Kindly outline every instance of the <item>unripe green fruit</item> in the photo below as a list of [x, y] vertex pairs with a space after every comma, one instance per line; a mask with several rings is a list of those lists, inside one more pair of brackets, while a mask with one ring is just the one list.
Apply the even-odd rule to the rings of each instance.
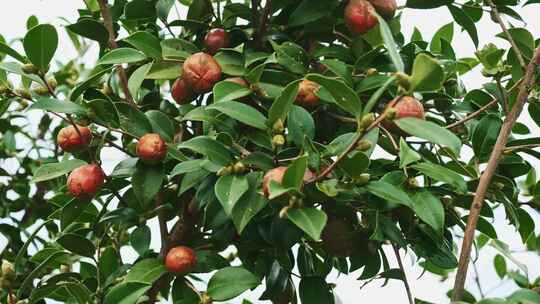
[[41, 96], [49, 94], [49, 92], [48, 88], [41, 86], [36, 88], [32, 91], [36, 94]]
[[54, 90], [58, 85], [58, 84], [55, 78], [51, 78], [47, 80], [48, 85]]
[[1, 85], [0, 86], [0, 95], [3, 95], [9, 92], [10, 91], [8, 87]]
[[15, 278], [15, 272], [13, 266], [13, 264], [3, 259], [1, 268], [2, 272], [2, 277], [6, 280], [11, 280]]
[[370, 174], [366, 173], [364, 173], [354, 177], [353, 178], [353, 182], [358, 185], [364, 185], [368, 183], [370, 179]]
[[240, 174], [245, 172], [247, 168], [246, 167], [242, 162], [238, 162], [233, 165], [233, 169], [232, 171], [237, 174]]
[[365, 115], [364, 115], [360, 121], [359, 126], [359, 128], [366, 129], [373, 124], [375, 120], [375, 116], [374, 113], [369, 113]]
[[22, 66], [22, 71], [27, 74], [37, 74], [39, 72], [39, 68], [38, 68], [34, 65], [30, 63], [29, 63]]
[[280, 119], [278, 119], [273, 125], [273, 129], [274, 133], [280, 134], [284, 132], [285, 130], [285, 128], [282, 120]]
[[26, 89], [25, 89], [20, 88], [15, 90], [15, 94], [21, 97], [21, 98], [28, 99], [32, 99], [32, 96], [30, 92]]
[[407, 183], [410, 188], [418, 188], [419, 186], [419, 184], [417, 180], [415, 179], [417, 178], [409, 178], [408, 180], [407, 178]]
[[409, 91], [411, 87], [411, 78], [410, 76], [406, 74], [401, 72], [398, 72], [393, 75], [396, 77], [396, 81], [398, 85], [405, 89], [407, 91]]
[[233, 167], [231, 166], [225, 166], [227, 167], [222, 167], [217, 173], [216, 172], [217, 176], [223, 176], [231, 174], [233, 171]]
[[357, 149], [360, 151], [367, 151], [373, 147], [372, 141], [366, 140], [365, 139], [360, 141], [357, 144]]
[[283, 135], [279, 134], [277, 135], [275, 135], [272, 140], [272, 143], [274, 147], [280, 147], [284, 145], [285, 143], [285, 137]]

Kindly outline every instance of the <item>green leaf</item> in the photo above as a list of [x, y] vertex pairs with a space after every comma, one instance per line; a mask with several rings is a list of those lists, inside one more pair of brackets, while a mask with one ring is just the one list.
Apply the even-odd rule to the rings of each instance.
[[428, 1], [422, 0], [407, 0], [406, 5], [406, 6], [410, 8], [423, 9], [430, 9], [439, 7], [450, 4], [454, 2], [454, 0], [432, 0]]
[[68, 25], [66, 28], [70, 31], [81, 36], [98, 42], [102, 45], [104, 45], [108, 42], [109, 38], [109, 34], [105, 26], [100, 22], [92, 18], [81, 18], [74, 24]]
[[300, 46], [294, 43], [289, 42], [285, 42], [280, 45], [272, 44], [276, 52], [276, 57], [279, 64], [289, 71], [293, 73], [301, 75], [307, 73], [307, 66], [309, 62], [309, 58], [304, 49]]
[[152, 126], [153, 132], [158, 133], [164, 140], [168, 142], [172, 142], [174, 138], [175, 132], [175, 127], [173, 121], [167, 115], [160, 111], [156, 110], [150, 110], [144, 113]]
[[447, 5], [448, 8], [454, 19], [459, 25], [465, 29], [473, 41], [476, 47], [478, 47], [479, 42], [477, 30], [474, 22], [468, 14], [462, 9], [454, 5]]
[[125, 282], [135, 282], [148, 284], [152, 284], [167, 272], [164, 263], [160, 260], [156, 258], [150, 258], [139, 261], [135, 264], [128, 273], [125, 278]]
[[413, 207], [413, 203], [407, 193], [392, 184], [382, 181], [374, 181], [367, 184], [366, 188], [369, 192], [387, 201], [394, 203], [401, 204], [408, 207]]
[[188, 149], [196, 152], [206, 156], [210, 159], [218, 164], [223, 166], [231, 164], [233, 160], [231, 154], [229, 150], [225, 145], [218, 141], [210, 137], [206, 136], [198, 136], [180, 144], [177, 148], [184, 149]]
[[151, 232], [149, 227], [145, 225], [136, 228], [130, 235], [130, 243], [134, 250], [141, 256], [142, 256], [149, 250], [151, 241]]
[[332, 96], [339, 107], [356, 117], [360, 117], [362, 114], [362, 105], [360, 99], [353, 89], [346, 84], [342, 81], [337, 79], [316, 74], [310, 74], [305, 77], [310, 80], [318, 83], [329, 91]]
[[134, 193], [139, 202], [144, 206], [147, 206], [154, 198], [158, 193], [160, 191], [164, 176], [163, 169], [158, 166], [149, 166], [138, 162], [136, 170], [132, 177], [132, 185]]
[[27, 32], [24, 38], [23, 43], [24, 49], [27, 56], [30, 61], [31, 62], [42, 71], [47, 71], [50, 63], [55, 53], [58, 46], [58, 35], [56, 30], [51, 24], [41, 24], [34, 27]]
[[156, 4], [156, 10], [158, 18], [166, 24], [167, 22], [168, 16], [170, 12], [176, 1], [174, 0], [158, 0]]
[[41, 97], [28, 108], [28, 110], [34, 110], [38, 109], [42, 110], [55, 112], [59, 113], [78, 114], [86, 114], [87, 110], [83, 107], [77, 104], [70, 101], [61, 101], [57, 99], [44, 97]]
[[306, 138], [313, 140], [315, 133], [315, 122], [313, 118], [309, 112], [302, 107], [298, 106], [293, 106], [289, 114], [289, 118], [287, 122], [288, 128], [289, 133], [288, 134], [297, 147], [303, 147]]
[[18, 290], [17, 295], [20, 299], [24, 293], [32, 284], [33, 280], [41, 274], [43, 270], [50, 266], [51, 264], [56, 263], [56, 259], [62, 256], [67, 255], [67, 252], [59, 251], [55, 249], [55, 251], [47, 255], [43, 261], [36, 266], [32, 268], [31, 272], [27, 275], [25, 277]]
[[151, 58], [158, 59], [162, 59], [162, 50], [159, 38], [158, 38], [150, 33], [145, 31], [138, 31], [123, 39], [125, 41], [144, 53], [146, 55]]
[[431, 51], [436, 53], [440, 53], [442, 49], [441, 44], [442, 44], [441, 40], [445, 40], [446, 42], [451, 43], [453, 39], [454, 29], [454, 23], [450, 22], [439, 29], [434, 35], [431, 41], [430, 47]]
[[293, 162], [287, 169], [284, 174], [282, 182], [282, 186], [286, 188], [292, 188], [300, 191], [303, 184], [304, 175], [306, 174], [307, 166], [307, 156], [302, 156], [293, 161]]
[[314, 240], [318, 241], [325, 226], [327, 221], [327, 217], [326, 213], [320, 210], [313, 208], [305, 208], [290, 209], [287, 213], [288, 219], [301, 229], [309, 236]]
[[141, 61], [147, 59], [145, 54], [135, 49], [131, 48], [119, 48], [111, 51], [102, 56], [98, 61], [97, 64], [101, 65], [106, 64], [113, 64], [132, 63]]
[[303, 277], [299, 284], [299, 295], [302, 303], [319, 304], [334, 304], [334, 296], [332, 290], [330, 286], [323, 277]]
[[220, 177], [215, 184], [214, 190], [216, 196], [223, 207], [226, 214], [230, 216], [235, 205], [245, 192], [249, 190], [249, 185], [248, 181], [246, 177], [242, 175], [226, 175]]
[[375, 14], [378, 20], [382, 37], [387, 50], [397, 72], [404, 72], [405, 68], [403, 61], [401, 57], [397, 48], [397, 45], [394, 39], [392, 32], [385, 19], [375, 12]]
[[257, 110], [250, 106], [239, 102], [233, 101], [224, 101], [217, 103], [215, 103], [207, 107], [207, 109], [214, 109], [219, 111], [236, 120], [252, 127], [260, 129], [265, 130], [267, 121], [266, 117]]
[[0, 42], [0, 53], [2, 53], [8, 55], [22, 63], [26, 63], [27, 61], [27, 59], [22, 55], [12, 48], [6, 44], [2, 42]]
[[194, 291], [188, 284], [188, 283], [184, 277], [177, 277], [174, 281], [171, 292], [173, 304], [200, 304], [200, 298], [197, 292]]
[[227, 267], [220, 270], [214, 274], [208, 283], [207, 293], [214, 301], [225, 301], [234, 298], [249, 289], [254, 288], [260, 284], [260, 279], [256, 276], [244, 268], [239, 266], [235, 267]]
[[39, 167], [35, 170], [32, 182], [36, 183], [56, 178], [65, 175], [75, 169], [83, 165], [87, 164], [85, 161], [77, 159], [73, 159], [69, 160], [65, 160], [59, 163], [51, 163], [45, 164]]
[[422, 189], [415, 194], [412, 199], [413, 203], [412, 208], [419, 218], [434, 229], [438, 233], [442, 235], [444, 227], [445, 219], [444, 207], [440, 200], [430, 192], [426, 189]]
[[116, 107], [113, 102], [108, 99], [96, 99], [87, 102], [87, 106], [93, 111], [96, 117], [96, 121], [106, 126], [110, 126], [114, 128], [120, 127], [118, 109], [117, 111]]
[[123, 282], [111, 288], [106, 295], [104, 300], [104, 304], [135, 304], [139, 299], [142, 296], [151, 288], [150, 284], [135, 282]]
[[376, 92], [371, 95], [363, 111], [363, 115], [370, 113], [377, 103], [383, 94], [388, 90], [389, 86], [395, 82], [396, 78], [397, 77], [393, 76], [388, 78], [384, 84], [379, 88], [378, 88]]
[[154, 62], [151, 68], [146, 75], [145, 79], [164, 80], [170, 80], [175, 79], [181, 76], [182, 69], [182, 65], [180, 62], [170, 61], [162, 61], [160, 62]]
[[436, 144], [450, 148], [458, 156], [462, 143], [458, 137], [448, 130], [432, 122], [416, 118], [409, 117], [407, 118], [398, 119], [394, 121], [399, 128], [409, 134], [429, 141]]
[[322, 18], [328, 14], [334, 9], [338, 2], [331, 1], [319, 0], [303, 0], [292, 13], [289, 17], [288, 22], [291, 27], [303, 25], [312, 22], [316, 21]]
[[467, 190], [467, 186], [465, 181], [463, 177], [454, 171], [442, 166], [436, 164], [425, 162], [421, 162], [411, 167], [430, 177], [436, 180], [453, 185], [456, 189], [462, 193], [465, 193]]
[[227, 101], [237, 100], [243, 97], [247, 96], [251, 94], [251, 90], [244, 86], [234, 82], [230, 81], [222, 81], [215, 84], [213, 88], [214, 103], [217, 103]]
[[259, 179], [252, 175], [248, 175], [249, 189], [238, 201], [235, 205], [230, 216], [239, 234], [241, 234], [244, 229], [253, 217], [260, 211], [265, 207], [268, 202], [266, 198], [257, 191], [257, 186], [261, 183]]
[[[44, 84], [42, 80], [36, 75], [32, 74], [27, 74], [22, 71], [22, 66], [19, 64], [15, 62], [0, 62], [0, 69], [9, 73], [15, 73], [13, 74], [21, 75], [25, 81], [30, 80], [40, 84]], [[5, 78], [2, 82], [6, 82]]]
[[178, 175], [196, 171], [200, 169], [203, 165], [204, 163], [208, 162], [208, 160], [202, 159], [198, 159], [194, 160], [189, 160], [181, 162], [175, 166], [171, 172], [170, 171], [170, 176], [173, 177]]
[[25, 265], [26, 261], [26, 260], [22, 258], [27, 254], [27, 250], [29, 246], [37, 235], [40, 230], [46, 225], [53, 221], [54, 220], [51, 219], [44, 221], [40, 224], [39, 224], [28, 238], [17, 254], [17, 255], [14, 261], [14, 267], [16, 271], [17, 271]]
[[71, 233], [67, 233], [62, 235], [58, 240], [57, 238], [57, 243], [61, 245], [64, 248], [76, 254], [86, 257], [93, 258], [96, 249], [91, 241], [79, 235]]
[[136, 137], [141, 137], [148, 133], [152, 132], [152, 126], [150, 122], [143, 112], [130, 105], [126, 103], [117, 103], [116, 106], [120, 116], [120, 124], [123, 129], [131, 134]]
[[411, 91], [422, 92], [437, 91], [442, 88], [445, 77], [443, 68], [439, 65], [438, 61], [431, 57], [423, 53], [417, 56], [414, 61], [411, 79]]
[[498, 254], [497, 254], [494, 259], [494, 267], [496, 272], [499, 277], [499, 278], [503, 279], [506, 276], [507, 272], [507, 266], [505, 258], [502, 255]]
[[475, 127], [471, 137], [472, 146], [475, 154], [479, 159], [481, 161], [487, 161], [487, 159], [490, 155], [494, 145], [497, 139], [502, 125], [502, 121], [496, 114], [490, 114], [483, 117], [478, 123]]
[[112, 70], [108, 68], [104, 68], [100, 66], [97, 66], [90, 74], [87, 79], [77, 85], [72, 91], [69, 96], [70, 101], [71, 100], [77, 100], [84, 92], [86, 90], [97, 82], [107, 73], [111, 71]]
[[147, 74], [150, 70], [152, 66], [152, 63], [148, 63], [142, 66], [141, 66], [134, 71], [130, 77], [128, 83], [128, 88], [131, 94], [134, 98], [137, 98], [139, 90]]
[[269, 110], [268, 117], [268, 124], [273, 125], [276, 121], [280, 119], [284, 122], [288, 115], [296, 99], [298, 92], [299, 84], [301, 80], [297, 80], [288, 84], [282, 92], [280, 96], [273, 102]]
[[403, 138], [404, 137], [400, 137], [400, 149], [399, 153], [400, 163], [400, 168], [404, 168], [408, 166], [410, 164], [415, 162], [419, 160], [421, 160], [421, 156], [417, 152], [410, 148], [406, 142]]

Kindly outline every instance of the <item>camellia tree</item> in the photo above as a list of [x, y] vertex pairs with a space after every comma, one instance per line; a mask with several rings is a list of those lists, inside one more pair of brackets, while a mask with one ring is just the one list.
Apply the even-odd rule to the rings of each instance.
[[[8, 240], [2, 251], [1, 303], [43, 303], [51, 299], [65, 303], [155, 303], [161, 301], [186, 304], [241, 301], [243, 292], [263, 285], [263, 291], [256, 303], [337, 303], [328, 275], [333, 269], [367, 283], [377, 279], [403, 281], [410, 303], [429, 303], [413, 297], [399, 254], [408, 253], [418, 261], [418, 267], [446, 279], [455, 271], [455, 286], [448, 294], [457, 303], [540, 303], [540, 279], [528, 276], [527, 266], [514, 257], [493, 226], [494, 211], [500, 209], [530, 252], [540, 251], [540, 237], [535, 235], [533, 216], [540, 208], [540, 192], [534, 168], [523, 156], [539, 158], [540, 137], [518, 120], [524, 108], [536, 123], [540, 123], [539, 42], [524, 28], [510, 26], [506, 19], [520, 20], [520, 8], [539, 1], [494, 0], [458, 2], [451, 0], [407, 0], [406, 8], [425, 10], [446, 6], [455, 21], [439, 29], [429, 42], [416, 29], [410, 38], [400, 32], [401, 12], [394, 0], [225, 0], [88, 0], [77, 21], [65, 27], [80, 57], [51, 64], [58, 55], [58, 29], [31, 16], [24, 39], [0, 43], [0, 139], [2, 235]], [[498, 250], [493, 266], [502, 281], [513, 280], [520, 287], [505, 299], [479, 299], [464, 289], [468, 267], [489, 247]], [[476, 23], [484, 16], [490, 16], [509, 48], [479, 44]], [[452, 47], [454, 27], [466, 30], [478, 50], [466, 58], [457, 58]], [[459, 78], [479, 65], [488, 82], [482, 87], [467, 91]], [[124, 158], [112, 168], [103, 168], [102, 157], [109, 152]], [[120, 250], [130, 246], [138, 256], [128, 263]], [[91, 44], [100, 49], [97, 61], [84, 56]], [[171, 18], [179, 8], [187, 11], [187, 18]], [[159, 240], [160, 250], [151, 249], [150, 240]]]

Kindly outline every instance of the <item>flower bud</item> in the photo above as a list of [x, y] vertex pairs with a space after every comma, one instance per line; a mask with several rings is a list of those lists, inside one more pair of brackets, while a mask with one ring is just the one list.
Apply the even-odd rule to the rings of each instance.
[[15, 273], [14, 269], [13, 264], [8, 261], [4, 260], [3, 260], [1, 265], [2, 277], [3, 278], [10, 281], [14, 279], [15, 277]]
[[233, 167], [231, 166], [224, 166], [226, 167], [222, 167], [216, 174], [218, 176], [223, 176], [231, 174], [233, 171]]
[[370, 174], [366, 173], [364, 173], [354, 177], [353, 178], [353, 182], [358, 185], [364, 185], [368, 183], [370, 179]]
[[279, 213], [279, 217], [282, 219], [287, 219], [288, 215], [288, 211], [292, 208], [288, 206], [286, 206], [282, 208]]
[[274, 133], [278, 134], [282, 134], [285, 130], [284, 124], [282, 120], [280, 119], [278, 119], [273, 125], [273, 129]]
[[364, 115], [360, 121], [359, 126], [360, 128], [367, 129], [375, 121], [375, 117], [374, 113], [369, 113], [365, 115]]
[[15, 90], [15, 94], [21, 97], [21, 98], [28, 99], [28, 100], [32, 99], [32, 95], [31, 94], [27, 89], [20, 88]]
[[246, 167], [242, 162], [238, 162], [234, 164], [233, 169], [232, 171], [237, 174], [240, 174], [245, 172], [247, 168]]
[[38, 68], [34, 65], [30, 63], [26, 64], [24, 64], [21, 69], [22, 69], [23, 72], [27, 74], [35, 74], [39, 73], [39, 68]]
[[409, 91], [411, 87], [411, 78], [410, 76], [406, 74], [401, 72], [398, 72], [393, 75], [396, 77], [396, 81], [398, 85], [405, 89], [407, 91]]
[[360, 151], [367, 151], [373, 147], [373, 145], [371, 141], [364, 139], [362, 140], [360, 140], [357, 144], [357, 149]]
[[40, 86], [34, 89], [33, 90], [34, 93], [41, 96], [46, 95], [50, 94], [49, 93], [49, 92], [48, 88], [47, 88], [43, 86]]
[[366, 76], [373, 76], [377, 74], [378, 74], [378, 70], [375, 68], [369, 68], [366, 72]]

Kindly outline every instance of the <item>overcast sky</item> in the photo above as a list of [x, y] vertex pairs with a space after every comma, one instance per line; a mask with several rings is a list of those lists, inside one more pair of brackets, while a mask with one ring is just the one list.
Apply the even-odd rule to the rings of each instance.
[[[0, 33], [7, 39], [23, 36], [25, 31], [26, 18], [33, 14], [38, 17], [41, 23], [51, 23], [58, 26], [65, 24], [58, 17], [63, 17], [71, 21], [75, 21], [77, 17], [77, 9], [83, 6], [83, 0], [20, 0], [10, 2], [0, 12]], [[347, 278], [343, 276], [330, 276], [328, 280], [337, 284], [336, 291], [344, 304], [360, 303], [407, 303], [406, 296], [402, 285], [399, 281], [390, 282], [386, 287], [380, 287], [380, 282], [374, 282], [360, 290], [360, 283], [354, 279], [359, 275], [356, 273]], [[454, 281], [439, 282], [437, 277], [422, 273], [420, 267], [414, 267], [413, 258], [409, 256], [404, 259], [407, 272], [415, 297], [437, 303], [449, 303], [445, 295]], [[402, 24], [405, 36], [409, 37], [412, 30], [415, 26], [419, 28], [425, 38], [431, 37], [435, 31], [443, 25], [453, 21], [447, 9], [428, 10], [430, 11], [403, 9]], [[481, 274], [480, 280], [484, 290], [489, 290], [498, 285], [498, 280], [492, 266], [493, 251], [482, 251], [479, 267]], [[508, 20], [518, 27], [526, 27], [536, 38], [540, 38], [540, 23], [538, 19], [539, 5], [532, 5], [520, 11], [527, 24], [512, 20]], [[477, 26], [479, 30], [480, 46], [490, 42], [494, 42], [499, 45], [506, 46], [506, 42], [494, 36], [501, 30], [485, 16]], [[497, 231], [500, 239], [512, 245], [512, 249], [521, 250], [519, 236], [508, 224], [503, 215], [499, 211], [498, 218]], [[458, 56], [473, 56], [474, 46], [467, 34], [460, 33], [460, 28], [456, 26], [456, 36], [452, 44]], [[55, 60], [66, 61], [77, 55], [67, 38], [62, 31], [60, 45]], [[537, 256], [525, 254], [518, 254], [519, 260], [529, 265], [530, 275], [533, 279], [540, 274], [539, 264], [540, 260]], [[480, 87], [484, 81], [478, 70], [466, 75], [463, 80], [468, 89]], [[107, 152], [102, 155], [106, 171], [110, 172], [111, 168], [121, 159], [117, 154]], [[517, 287], [511, 283], [504, 285], [490, 293], [491, 296], [506, 295]], [[536, 134], [540, 134], [535, 124], [526, 115], [522, 118]], [[476, 286], [471, 283], [474, 276], [472, 271], [469, 276], [468, 288], [477, 294]], [[253, 293], [246, 293], [246, 297], [255, 302], [261, 290], [257, 290]], [[137, 256], [131, 251], [127, 250], [122, 253], [131, 261]], [[151, 243], [154, 248], [159, 247], [159, 240], [155, 237]], [[531, 161], [538, 167], [538, 163], [535, 159]], [[540, 222], [536, 216], [537, 228]], [[389, 255], [390, 261], [394, 258]]]

